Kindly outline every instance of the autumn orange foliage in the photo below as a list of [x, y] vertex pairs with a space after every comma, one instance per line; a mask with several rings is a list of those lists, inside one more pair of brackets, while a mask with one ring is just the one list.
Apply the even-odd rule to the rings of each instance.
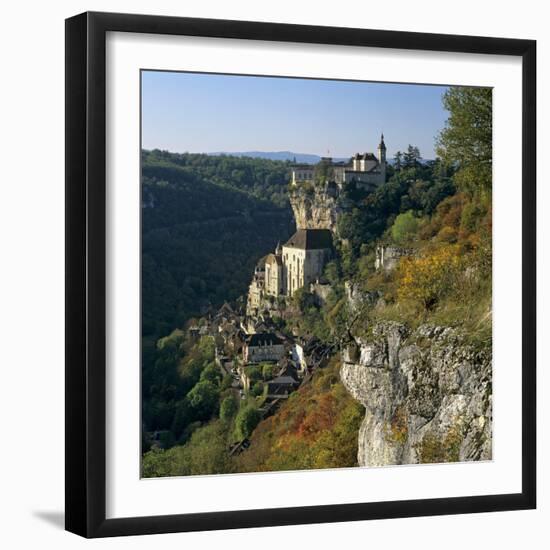
[[349, 395], [339, 380], [338, 374], [339, 364], [335, 359], [331, 364], [315, 373], [311, 381], [305, 384], [288, 399], [273, 416], [263, 421], [252, 434], [250, 447], [235, 459], [237, 471], [260, 471], [347, 467], [355, 466], [357, 462], [357, 433], [364, 414], [363, 408]]

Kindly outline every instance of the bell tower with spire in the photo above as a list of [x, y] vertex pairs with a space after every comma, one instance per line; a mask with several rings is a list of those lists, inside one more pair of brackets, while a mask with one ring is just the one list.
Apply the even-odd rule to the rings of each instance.
[[380, 166], [381, 178], [383, 184], [386, 180], [386, 147], [384, 141], [384, 136], [382, 132], [381, 136], [381, 140], [378, 146], [378, 158]]

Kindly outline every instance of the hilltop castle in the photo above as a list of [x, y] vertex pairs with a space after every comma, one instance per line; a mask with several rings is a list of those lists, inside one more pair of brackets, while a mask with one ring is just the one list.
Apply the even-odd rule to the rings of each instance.
[[386, 173], [386, 148], [383, 133], [378, 148], [378, 158], [372, 153], [357, 153], [347, 161], [334, 162], [332, 158], [328, 157], [322, 158], [320, 163], [316, 166], [308, 164], [297, 164], [292, 166], [292, 184], [297, 185], [300, 183], [313, 182], [318, 175], [339, 185], [340, 187], [353, 181], [360, 185], [379, 185], [385, 183]]

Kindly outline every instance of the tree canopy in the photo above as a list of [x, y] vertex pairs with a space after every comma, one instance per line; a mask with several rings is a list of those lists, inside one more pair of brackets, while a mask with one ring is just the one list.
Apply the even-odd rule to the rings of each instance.
[[457, 171], [454, 177], [457, 185], [466, 192], [471, 193], [478, 191], [490, 191], [492, 183], [492, 89], [488, 88], [456, 87], [450, 87], [443, 96], [443, 103], [449, 113], [449, 117], [444, 128], [439, 135], [437, 152], [445, 162], [456, 167]]
[[391, 230], [394, 241], [399, 244], [404, 244], [416, 234], [418, 227], [418, 220], [410, 210], [397, 216]]

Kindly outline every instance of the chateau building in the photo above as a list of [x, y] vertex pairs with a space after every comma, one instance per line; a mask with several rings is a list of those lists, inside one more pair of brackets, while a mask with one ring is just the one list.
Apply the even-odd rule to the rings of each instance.
[[266, 294], [277, 297], [282, 295], [291, 296], [299, 289], [317, 280], [322, 274], [324, 268], [332, 253], [332, 236], [329, 229], [298, 229], [282, 247], [278, 244], [275, 253], [267, 255], [265, 262], [265, 282], [264, 286]]
[[292, 184], [297, 185], [298, 183], [313, 182], [316, 176], [316, 173], [327, 181], [337, 183], [340, 187], [355, 180], [356, 184], [376, 185], [380, 185], [384, 183], [386, 178], [386, 148], [383, 133], [378, 148], [378, 158], [372, 153], [357, 153], [346, 162], [334, 162], [332, 158], [328, 157], [322, 158], [321, 162], [316, 166], [309, 164], [297, 164], [292, 167]]

